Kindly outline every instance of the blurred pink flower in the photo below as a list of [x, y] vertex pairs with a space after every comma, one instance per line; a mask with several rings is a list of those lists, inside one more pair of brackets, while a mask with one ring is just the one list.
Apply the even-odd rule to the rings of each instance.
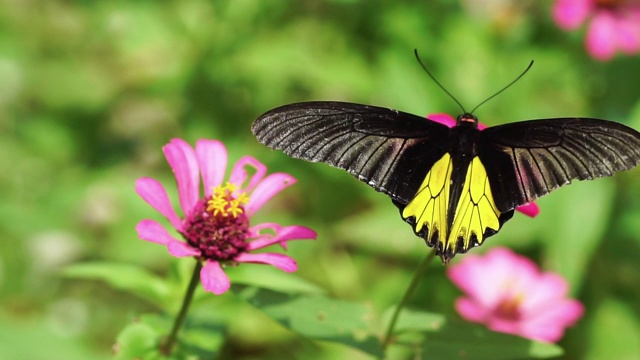
[[459, 264], [447, 268], [448, 276], [467, 295], [456, 300], [455, 305], [457, 311], [465, 320], [485, 324], [490, 330], [518, 335], [526, 338], [548, 342], [556, 342], [563, 336], [565, 328], [571, 326], [582, 316], [584, 309], [582, 304], [576, 300], [566, 298], [568, 290], [566, 281], [558, 275], [550, 272], [543, 273], [532, 261], [505, 248], [493, 248], [485, 256], [472, 255], [465, 257]]
[[553, 18], [559, 27], [566, 30], [575, 30], [589, 18], [591, 22], [588, 28], [585, 43], [588, 52], [597, 60], [611, 60], [617, 51], [629, 54], [634, 54], [640, 52], [640, 1], [636, 0], [557, 0], [554, 5], [552, 11]]
[[[177, 215], [162, 184], [155, 179], [141, 178], [136, 181], [136, 192], [149, 204], [166, 218], [185, 241], [178, 240], [156, 221], [147, 219], [140, 221], [136, 228], [139, 237], [144, 240], [165, 245], [171, 255], [178, 257], [195, 257], [203, 263], [200, 275], [204, 289], [217, 295], [227, 291], [231, 285], [221, 265], [245, 262], [268, 264], [287, 272], [297, 271], [297, 263], [291, 258], [281, 253], [250, 253], [255, 250], [278, 243], [286, 250], [286, 241], [298, 239], [316, 239], [316, 233], [311, 229], [301, 226], [283, 226], [273, 223], [266, 223], [250, 226], [250, 217], [275, 195], [296, 181], [290, 174], [276, 173], [266, 176], [266, 166], [250, 156], [243, 157], [233, 167], [229, 180], [223, 185], [227, 164], [227, 150], [221, 142], [214, 140], [199, 140], [194, 149], [182, 139], [174, 139], [162, 148], [166, 158], [175, 175], [183, 218]], [[204, 186], [204, 197], [200, 191], [200, 175]], [[253, 168], [253, 175], [249, 176], [246, 168]]]
[[[444, 113], [436, 113], [427, 115], [427, 118], [432, 121], [451, 127], [456, 126], [456, 119], [448, 114]], [[517, 207], [516, 210], [526, 215], [531, 217], [535, 217], [539, 214], [540, 210], [538, 206], [533, 202], [528, 204]], [[478, 130], [483, 130], [488, 127], [481, 123], [478, 123]]]

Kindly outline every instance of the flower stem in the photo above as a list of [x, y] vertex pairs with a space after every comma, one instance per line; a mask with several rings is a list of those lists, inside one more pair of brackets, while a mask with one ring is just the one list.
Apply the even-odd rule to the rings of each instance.
[[415, 290], [423, 274], [435, 256], [435, 250], [430, 252], [427, 256], [419, 265], [415, 272], [410, 284], [407, 289], [403, 296], [398, 305], [395, 309], [388, 327], [386, 334], [382, 343], [383, 353], [386, 353], [386, 349], [391, 342], [394, 329], [400, 313], [402, 309], [406, 304], [408, 300]]
[[202, 267], [200, 260], [196, 259], [196, 264], [191, 279], [184, 297], [182, 305], [179, 313], [175, 320], [173, 327], [169, 336], [162, 343], [160, 347], [161, 354], [169, 355], [177, 339], [177, 335], [185, 319], [194, 294], [195, 290], [200, 278], [200, 271]]

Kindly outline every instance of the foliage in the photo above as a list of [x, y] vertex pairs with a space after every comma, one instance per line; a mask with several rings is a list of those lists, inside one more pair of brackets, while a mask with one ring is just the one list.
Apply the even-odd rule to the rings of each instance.
[[[134, 228], [139, 219], [157, 216], [134, 192], [134, 179], [147, 175], [168, 183], [173, 180], [159, 149], [172, 137], [223, 139], [233, 161], [248, 153], [269, 165], [270, 170], [289, 172], [300, 181], [255, 215], [258, 219], [310, 226], [320, 234], [315, 243], [292, 242], [288, 253], [298, 261], [296, 277], [246, 264], [229, 270], [234, 293], [218, 297], [198, 292], [179, 344], [204, 358], [240, 359], [315, 358], [368, 358], [380, 352], [385, 310], [397, 304], [417, 264], [429, 251], [401, 219], [387, 198], [340, 171], [287, 158], [258, 144], [249, 130], [251, 122], [265, 110], [287, 103], [309, 100], [339, 100], [387, 106], [418, 114], [461, 111], [423, 72], [412, 55], [415, 47], [435, 75], [469, 109], [508, 83], [534, 58], [535, 66], [520, 82], [476, 111], [482, 122], [491, 125], [531, 118], [574, 116], [608, 118], [640, 129], [640, 74], [639, 58], [620, 56], [610, 62], [596, 62], [585, 53], [580, 32], [568, 34], [554, 26], [547, 2], [505, 1], [490, 6], [480, 1], [389, 2], [350, 0], [287, 1], [227, 0], [69, 2], [0, 0], [0, 183], [0, 236], [0, 353], [15, 359], [43, 358], [52, 353], [66, 359], [110, 358], [113, 346], [138, 355], [171, 324], [189, 277], [191, 261], [169, 258], [162, 248], [137, 239]], [[600, 358], [634, 359], [640, 356], [640, 194], [639, 169], [612, 178], [575, 184], [540, 199], [541, 215], [534, 220], [518, 215], [476, 252], [501, 244], [535, 259], [545, 270], [560, 272], [572, 285], [572, 294], [585, 304], [586, 314], [559, 344], [567, 359]], [[462, 322], [452, 308], [458, 294], [439, 264], [430, 267], [401, 319], [398, 343], [390, 349], [392, 358], [411, 358], [413, 353], [432, 354], [451, 350], [450, 342], [465, 338], [460, 358], [492, 358], [497, 350], [505, 358], [557, 356], [560, 348], [491, 332]], [[411, 319], [425, 319], [416, 324], [403, 320], [411, 310]], [[314, 311], [306, 314], [291, 303]]]

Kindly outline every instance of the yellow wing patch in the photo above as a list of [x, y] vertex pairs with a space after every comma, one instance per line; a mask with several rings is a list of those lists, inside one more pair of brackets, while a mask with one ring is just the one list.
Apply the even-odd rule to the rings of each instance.
[[423, 235], [428, 245], [438, 248], [440, 255], [453, 254], [466, 251], [471, 247], [484, 241], [484, 235], [487, 229], [499, 231], [501, 214], [497, 209], [491, 191], [488, 177], [485, 169], [479, 158], [475, 157], [471, 162], [467, 170], [465, 180], [460, 198], [458, 202], [450, 229], [447, 222], [450, 196], [451, 178], [453, 166], [451, 156], [447, 153], [439, 160], [433, 166], [426, 176], [415, 196], [403, 210], [401, 215], [404, 219], [415, 217], [415, 232], [419, 234], [426, 226], [426, 231]]
[[[451, 230], [444, 248], [450, 247], [453, 253], [468, 250], [472, 245], [471, 240], [474, 235], [478, 244], [483, 244], [485, 229], [499, 230], [500, 226], [499, 218], [501, 214], [497, 209], [492, 195], [488, 177], [485, 169], [478, 157], [475, 157], [470, 164], [467, 171], [466, 177], [461, 196], [457, 205]], [[457, 247], [461, 245], [461, 250]]]
[[418, 233], [426, 226], [427, 230], [425, 237], [428, 243], [433, 236], [437, 234], [439, 238], [446, 238], [445, 234], [448, 234], [447, 213], [449, 200], [452, 168], [452, 163], [450, 155], [447, 152], [441, 159], [436, 162], [428, 173], [416, 194], [412, 200], [404, 209], [402, 213], [403, 218], [415, 217], [415, 232]]

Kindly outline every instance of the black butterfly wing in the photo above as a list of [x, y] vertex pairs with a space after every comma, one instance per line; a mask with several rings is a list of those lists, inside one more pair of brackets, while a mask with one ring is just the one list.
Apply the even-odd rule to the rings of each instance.
[[449, 128], [421, 117], [390, 109], [358, 104], [338, 102], [308, 102], [288, 105], [274, 109], [260, 116], [252, 125], [252, 131], [260, 142], [271, 148], [282, 150], [289, 156], [315, 162], [322, 162], [345, 170], [374, 188], [391, 196], [393, 200], [405, 205], [411, 201], [429, 169], [444, 154], [449, 136]]
[[533, 120], [507, 124], [488, 128], [480, 133], [478, 150], [481, 160], [487, 166], [497, 207], [502, 213], [527, 203], [559, 187], [570, 183], [572, 179], [586, 180], [613, 175], [617, 172], [631, 169], [640, 163], [640, 133], [633, 129], [618, 123], [603, 120], [583, 118], [560, 118], [556, 119]]

